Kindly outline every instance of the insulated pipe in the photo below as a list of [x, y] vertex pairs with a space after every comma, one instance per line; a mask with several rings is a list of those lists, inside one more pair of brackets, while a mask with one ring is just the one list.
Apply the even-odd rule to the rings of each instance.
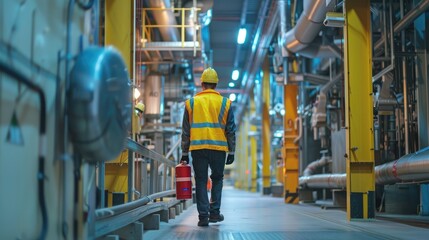
[[323, 157], [320, 159], [312, 162], [304, 169], [303, 174], [303, 176], [308, 176], [312, 175], [317, 168], [324, 166], [331, 162], [333, 162], [332, 161], [331, 157]]
[[[375, 180], [377, 184], [385, 185], [406, 182], [416, 182], [429, 180], [429, 147], [427, 147], [415, 153], [406, 155], [394, 161], [380, 165], [375, 167]], [[303, 176], [299, 178], [299, 185], [314, 188], [346, 188], [346, 174], [342, 174], [322, 174], [307, 176]]]
[[305, 186], [309, 188], [346, 188], [346, 174], [344, 173], [342, 174], [322, 174], [307, 176], [303, 176], [299, 178], [299, 185], [301, 186]]
[[393, 184], [399, 182], [406, 182], [425, 181], [429, 180], [429, 146], [419, 151], [406, 155], [394, 161], [381, 165], [380, 165], [375, 168], [376, 184]]
[[327, 5], [326, 1], [320, 0], [304, 0], [303, 7], [303, 11], [296, 24], [295, 27], [282, 36], [282, 42], [287, 49], [293, 52], [299, 52], [303, 49], [307, 47], [315, 38], [319, 32], [321, 28], [327, 12], [334, 7], [334, 1], [330, 1]]

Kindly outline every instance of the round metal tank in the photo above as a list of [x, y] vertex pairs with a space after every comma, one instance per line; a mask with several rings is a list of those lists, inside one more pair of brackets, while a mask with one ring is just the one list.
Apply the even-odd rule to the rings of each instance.
[[112, 160], [120, 154], [124, 147], [124, 143], [130, 129], [131, 117], [131, 90], [128, 75], [125, 64], [119, 52], [112, 48], [91, 47], [83, 51], [77, 58], [74, 66], [71, 72], [70, 85], [70, 90], [68, 94], [69, 106], [68, 104], [69, 127], [73, 144], [76, 150], [84, 156], [85, 160], [94, 163], [100, 161], [105, 161]]
[[157, 74], [151, 74], [146, 77], [144, 87], [144, 102], [146, 106], [144, 115], [148, 118], [160, 118], [164, 113], [164, 76]]

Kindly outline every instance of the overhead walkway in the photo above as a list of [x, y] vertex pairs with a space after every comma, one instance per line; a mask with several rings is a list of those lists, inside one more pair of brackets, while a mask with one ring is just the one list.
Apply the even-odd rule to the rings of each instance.
[[[252, 193], [235, 189], [231, 187], [224, 187], [221, 211], [225, 217], [224, 222], [212, 223], [207, 227], [197, 227], [198, 215], [195, 204], [167, 223], [161, 223], [160, 230], [150, 230], [144, 232], [143, 239], [147, 240], [182, 239], [203, 239], [260, 240], [291, 239], [295, 240], [306, 239], [346, 240], [353, 239], [365, 240], [380, 239], [408, 239], [412, 240], [421, 239], [426, 239], [429, 234], [429, 217], [420, 217], [419, 227], [403, 223], [415, 223], [412, 216], [405, 217], [384, 215], [372, 221], [346, 221], [346, 212], [340, 209], [323, 209], [319, 206], [306, 204], [285, 204], [282, 198], [276, 198], [269, 196], [263, 196], [259, 193]], [[400, 219], [402, 223], [391, 221]]]

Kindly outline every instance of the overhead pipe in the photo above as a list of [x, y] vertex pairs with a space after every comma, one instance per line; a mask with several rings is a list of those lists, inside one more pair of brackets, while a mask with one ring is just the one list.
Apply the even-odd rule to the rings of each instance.
[[[303, 7], [303, 11], [296, 24], [291, 30], [286, 33], [282, 35], [282, 42], [285, 48], [292, 52], [299, 53], [306, 48], [311, 44], [318, 34], [321, 28], [327, 12], [334, 7], [334, 1], [330, 1], [327, 5], [326, 1], [320, 0], [304, 0]], [[315, 53], [320, 52], [313, 49], [310, 53]], [[332, 57], [336, 57], [337, 53], [333, 53]], [[328, 48], [327, 50], [333, 50]]]
[[[384, 185], [409, 182], [420, 182], [429, 180], [429, 147], [427, 147], [415, 153], [406, 155], [394, 161], [380, 165], [375, 167], [375, 180], [377, 184]], [[346, 188], [346, 173], [341, 174], [322, 174], [307, 176], [303, 176], [299, 178], [299, 182], [300, 186], [312, 188]]]

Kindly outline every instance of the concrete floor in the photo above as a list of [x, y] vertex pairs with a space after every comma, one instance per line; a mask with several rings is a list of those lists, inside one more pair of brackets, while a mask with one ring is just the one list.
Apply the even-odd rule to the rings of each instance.
[[153, 230], [145, 231], [144, 240], [185, 239], [206, 239], [210, 240], [219, 239], [243, 240], [264, 239], [268, 240], [281, 239], [330, 239], [346, 240], [353, 239], [365, 240], [380, 239], [429, 239], [429, 224], [423, 224], [424, 227], [417, 227], [391, 221], [377, 219], [370, 221], [357, 221], [347, 222], [346, 217], [346, 211], [337, 209], [322, 209], [318, 206], [302, 204], [296, 205], [290, 205], [284, 204], [283, 199], [234, 189], [230, 187], [224, 187], [221, 211], [225, 217], [225, 221], [211, 224], [207, 227], [197, 227], [198, 215], [195, 204], [178, 216], [167, 223], [161, 223], [160, 230]]

